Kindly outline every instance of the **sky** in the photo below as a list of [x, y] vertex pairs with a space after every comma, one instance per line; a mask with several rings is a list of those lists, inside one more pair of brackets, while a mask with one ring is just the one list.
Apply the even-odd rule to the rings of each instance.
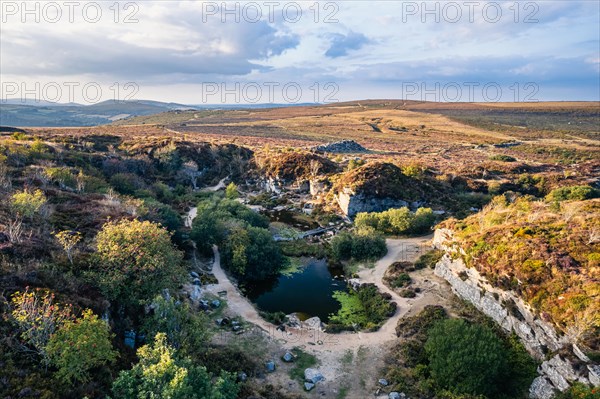
[[28, 2], [0, 0], [0, 98], [7, 100], [21, 98], [58, 102], [90, 104], [104, 100], [137, 100], [146, 99], [187, 104], [325, 103], [365, 99], [397, 99], [439, 101], [507, 101], [600, 100], [600, 1], [251, 1], [247, 2], [177, 1], [32, 1]]

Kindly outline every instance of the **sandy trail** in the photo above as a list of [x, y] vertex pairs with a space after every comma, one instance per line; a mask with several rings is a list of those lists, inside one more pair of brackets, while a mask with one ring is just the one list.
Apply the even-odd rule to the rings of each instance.
[[415, 300], [401, 297], [383, 284], [382, 278], [389, 265], [398, 260], [413, 260], [417, 255], [417, 250], [431, 238], [431, 236], [403, 239], [386, 239], [388, 253], [376, 263], [375, 268], [362, 270], [358, 273], [361, 282], [374, 283], [383, 292], [389, 293], [398, 305], [398, 309], [393, 317], [389, 318], [379, 330], [374, 332], [368, 332], [333, 334], [317, 331], [301, 331], [290, 329], [285, 333], [276, 330], [276, 326], [263, 319], [254, 306], [234, 285], [221, 267], [220, 254], [217, 247], [213, 247], [214, 262], [212, 271], [219, 283], [206, 286], [205, 290], [214, 294], [222, 291], [226, 292], [228, 307], [232, 312], [241, 316], [249, 322], [254, 324], [269, 333], [273, 338], [277, 338], [286, 347], [293, 347], [303, 343], [322, 341], [324, 344], [314, 345], [309, 345], [311, 352], [332, 351], [339, 353], [362, 346], [379, 345], [388, 341], [395, 339], [395, 327], [398, 320], [410, 310]]

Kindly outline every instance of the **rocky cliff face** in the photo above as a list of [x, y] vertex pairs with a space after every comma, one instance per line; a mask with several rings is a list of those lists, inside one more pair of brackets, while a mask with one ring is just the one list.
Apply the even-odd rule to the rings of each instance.
[[445, 229], [437, 229], [433, 241], [435, 247], [447, 251], [435, 268], [435, 273], [446, 280], [451, 286], [454, 292], [462, 298], [467, 300], [509, 332], [514, 332], [521, 340], [529, 352], [542, 362], [538, 369], [539, 377], [534, 380], [530, 388], [530, 398], [543, 399], [552, 398], [557, 390], [564, 391], [575, 381], [596, 385], [600, 385], [600, 366], [593, 364], [577, 346], [575, 342], [570, 342], [568, 337], [557, 333], [553, 325], [540, 319], [531, 307], [514, 294], [494, 287], [473, 268], [467, 268], [459, 255], [463, 250], [452, 245], [452, 231]]
[[346, 188], [336, 194], [336, 200], [341, 209], [347, 216], [352, 217], [361, 212], [381, 212], [393, 208], [398, 208], [408, 206], [408, 202], [401, 200], [390, 198], [382, 198], [371, 196], [365, 193], [356, 194], [351, 190]]

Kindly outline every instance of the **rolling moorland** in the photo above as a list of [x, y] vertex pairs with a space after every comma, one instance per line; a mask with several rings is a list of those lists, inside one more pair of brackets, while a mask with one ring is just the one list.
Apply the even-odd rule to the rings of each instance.
[[110, 124], [91, 127], [2, 127], [0, 140], [0, 398], [367, 398], [599, 398], [600, 370], [600, 104], [596, 102], [457, 104], [388, 100], [367, 100], [326, 105], [252, 109], [174, 110], [120, 119]]

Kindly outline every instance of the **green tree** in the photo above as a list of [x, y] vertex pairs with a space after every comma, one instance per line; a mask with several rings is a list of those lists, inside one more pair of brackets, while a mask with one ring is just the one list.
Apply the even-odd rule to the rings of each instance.
[[477, 324], [470, 324], [461, 319], [448, 319], [438, 322], [429, 332], [425, 347], [428, 358], [431, 375], [439, 388], [448, 390], [457, 394], [464, 394], [493, 396], [500, 388], [502, 375], [507, 363], [506, 352], [502, 343], [491, 329]]
[[415, 214], [413, 222], [410, 229], [414, 233], [423, 233], [429, 231], [435, 222], [436, 217], [431, 208], [418, 208]]
[[90, 371], [98, 367], [113, 363], [118, 353], [113, 348], [111, 342], [112, 336], [108, 324], [99, 318], [89, 310], [84, 311], [82, 317], [73, 321], [68, 321], [49, 339], [47, 350], [52, 364], [58, 368], [56, 375], [59, 379], [68, 384], [88, 382], [90, 378]]
[[282, 253], [280, 248], [274, 240], [270, 232], [266, 229], [250, 226], [244, 227], [239, 225], [231, 231], [223, 246], [223, 259], [227, 267], [235, 274], [249, 280], [260, 280], [278, 273], [285, 265], [286, 260]]
[[188, 303], [182, 303], [171, 298], [166, 299], [161, 295], [157, 295], [152, 302], [153, 312], [146, 319], [144, 323], [144, 329], [148, 336], [154, 336], [159, 332], [165, 334], [170, 345], [179, 350], [191, 356], [196, 353], [205, 346], [210, 336], [208, 326], [208, 320], [203, 313], [192, 310]]
[[387, 220], [387, 224], [389, 225], [389, 229], [385, 232], [392, 234], [403, 234], [409, 232], [412, 228], [415, 217], [415, 215], [410, 211], [408, 207], [401, 207], [403, 208], [391, 209], [385, 212], [384, 211], [384, 216]]
[[97, 236], [97, 253], [99, 264], [97, 271], [100, 287], [110, 300], [119, 300], [126, 306], [140, 304], [154, 297], [161, 289], [175, 287], [184, 273], [181, 263], [183, 254], [175, 248], [171, 242], [169, 232], [158, 224], [147, 221], [129, 220], [122, 220], [117, 222], [110, 222], [105, 224]]
[[114, 383], [112, 388], [114, 399], [236, 399], [239, 389], [231, 375], [222, 371], [220, 376], [215, 378], [202, 366], [194, 365], [189, 358], [181, 358], [176, 355], [175, 349], [168, 345], [166, 334], [160, 333], [155, 336], [154, 344], [141, 347], [138, 351], [139, 362], [130, 370], [122, 371]]
[[234, 200], [239, 197], [238, 188], [238, 187], [235, 183], [231, 182], [226, 188], [225, 193], [225, 197], [228, 199]]

